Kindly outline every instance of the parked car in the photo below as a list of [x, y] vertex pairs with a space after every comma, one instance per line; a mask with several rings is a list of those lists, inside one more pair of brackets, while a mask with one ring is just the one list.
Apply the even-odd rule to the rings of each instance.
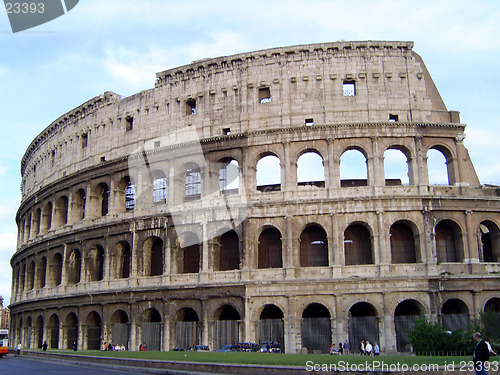
[[277, 342], [263, 342], [260, 349], [260, 352], [269, 353], [281, 353], [281, 347], [279, 343]]
[[185, 351], [185, 349], [184, 348], [177, 347], [175, 348], [174, 348], [170, 351]]
[[194, 351], [199, 352], [208, 352], [210, 351], [209, 346], [205, 345], [195, 345], [194, 347]]
[[235, 345], [237, 351], [250, 352], [258, 352], [260, 348], [259, 344], [246, 342], [240, 342], [242, 343], [238, 343]]
[[228, 352], [237, 351], [237, 346], [235, 345], [224, 345], [216, 352]]

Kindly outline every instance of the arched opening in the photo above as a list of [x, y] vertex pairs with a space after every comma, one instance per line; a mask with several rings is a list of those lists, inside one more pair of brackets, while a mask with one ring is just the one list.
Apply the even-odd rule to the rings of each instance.
[[375, 342], [379, 343], [379, 329], [377, 312], [374, 306], [367, 302], [358, 302], [351, 307], [349, 311], [349, 337], [350, 349], [352, 353], [356, 352], [359, 348], [360, 351], [361, 340], [368, 341], [372, 344]]
[[161, 204], [166, 202], [167, 198], [167, 180], [164, 172], [160, 170], [155, 170], [153, 173], [153, 204]]
[[61, 284], [62, 278], [62, 268], [63, 264], [62, 257], [60, 253], [57, 253], [53, 256], [52, 261], [50, 267], [50, 285], [53, 286], [57, 286]]
[[409, 352], [411, 349], [411, 345], [409, 335], [414, 326], [415, 321], [421, 316], [423, 312], [419, 305], [419, 303], [413, 300], [405, 300], [397, 305], [394, 315], [397, 350], [399, 352]]
[[437, 259], [438, 263], [461, 262], [463, 259], [462, 234], [458, 224], [450, 220], [442, 220], [435, 226], [435, 236]]
[[328, 353], [332, 343], [331, 324], [331, 316], [329, 310], [324, 305], [317, 303], [312, 303], [307, 306], [302, 315], [302, 320], [301, 327], [302, 347], [306, 347], [309, 353]]
[[42, 213], [42, 230], [41, 228], [42, 233], [45, 233], [51, 229], [52, 221], [52, 204], [53, 203], [49, 202], [44, 206]]
[[114, 279], [129, 278], [131, 269], [131, 251], [129, 243], [126, 241], [120, 241], [115, 244], [113, 248], [112, 263], [112, 278]]
[[175, 320], [175, 346], [187, 350], [193, 346], [201, 343], [201, 326], [198, 315], [194, 309], [190, 308], [183, 308], [177, 312]]
[[56, 202], [55, 213], [56, 211], [56, 227], [60, 227], [67, 224], [68, 220], [68, 208], [69, 204], [68, 197], [66, 196], [61, 196]]
[[19, 286], [20, 292], [23, 292], [25, 289], [25, 282], [26, 272], [26, 268], [25, 264], [22, 264], [21, 267], [19, 275]]
[[179, 236], [176, 246], [176, 250], [178, 262], [178, 267], [179, 273], [199, 273], [200, 268], [201, 254], [201, 245], [198, 237], [196, 233], [192, 232], [186, 232]]
[[102, 246], [98, 244], [94, 244], [88, 253], [87, 263], [88, 281], [92, 282], [93, 281], [99, 281], [103, 280], [104, 274], [104, 250]]
[[100, 350], [101, 344], [101, 316], [96, 312], [94, 311], [88, 314], [86, 321], [87, 339], [87, 350]]
[[451, 153], [445, 147], [439, 146], [435, 146], [428, 150], [427, 155], [427, 164], [429, 184], [432, 185], [453, 185], [455, 182], [453, 164]]
[[284, 315], [281, 309], [275, 305], [269, 304], [265, 306], [260, 315], [258, 323], [258, 339], [260, 347], [266, 347], [266, 343], [275, 343], [270, 345], [275, 352], [284, 352]]
[[239, 269], [240, 263], [239, 238], [237, 234], [233, 229], [229, 231], [224, 233], [219, 237], [219, 262], [218, 267], [214, 267], [220, 271], [235, 270]]
[[44, 287], [45, 287], [46, 281], [47, 260], [47, 258], [46, 257], [42, 257], [38, 264], [37, 270], [36, 273], [36, 278], [37, 280], [36, 287], [40, 289]]
[[258, 244], [258, 268], [280, 268], [283, 266], [282, 255], [282, 245], [281, 234], [279, 230], [273, 227], [272, 228], [268, 228], [262, 231], [259, 237]]
[[344, 231], [344, 241], [345, 263], [346, 265], [350, 265], [373, 264], [373, 257], [371, 235], [368, 229], [363, 224], [352, 224]]
[[328, 266], [328, 242], [326, 232], [318, 225], [308, 225], [302, 232], [300, 236], [300, 267]]
[[44, 332], [44, 320], [42, 316], [41, 315], [37, 317], [35, 324], [35, 337], [34, 339], [36, 348], [42, 348]]
[[240, 342], [240, 336], [239, 334], [241, 321], [240, 315], [236, 309], [229, 305], [225, 305], [220, 307], [215, 314], [216, 320], [214, 323], [214, 330], [213, 334], [214, 340], [214, 349], [219, 349], [223, 346]]
[[458, 299], [449, 299], [443, 304], [441, 312], [442, 314], [441, 319], [443, 328], [448, 331], [454, 331], [458, 329], [466, 329], [469, 324], [469, 310], [466, 304], [462, 300]]
[[33, 231], [35, 236], [39, 234], [40, 233], [41, 217], [41, 210], [39, 207], [38, 210], [37, 208], [33, 217]]
[[416, 263], [417, 261], [415, 241], [415, 236], [413, 231], [407, 223], [403, 221], [398, 221], [391, 226], [390, 231], [391, 255], [393, 264], [406, 263]]
[[497, 225], [491, 221], [487, 220], [482, 222], [479, 226], [479, 251], [480, 259], [484, 262], [500, 262], [500, 231]]
[[33, 260], [29, 262], [27, 269], [27, 288], [28, 290], [32, 290], [34, 288], [35, 270], [35, 263]]
[[221, 193], [225, 195], [234, 194], [238, 194], [239, 186], [239, 167], [238, 162], [234, 159], [229, 158], [225, 158], [220, 161], [219, 178], [219, 189]]
[[340, 158], [340, 180], [341, 187], [353, 187], [368, 186], [368, 180], [367, 159], [364, 153], [357, 149], [349, 149], [343, 153]]
[[500, 298], [495, 298], [497, 297], [493, 298], [492, 298], [487, 301], [484, 307], [484, 312], [487, 312], [500, 313]]
[[122, 310], [116, 310], [111, 317], [111, 342], [115, 345], [124, 346], [128, 351], [129, 349], [130, 325], [128, 316], [126, 312]]
[[158, 276], [163, 274], [164, 266], [164, 260], [163, 241], [158, 237], [153, 236], [146, 239], [143, 246], [144, 268], [144, 276]]
[[190, 163], [186, 165], [185, 183], [184, 190], [185, 196], [185, 200], [195, 200], [201, 198], [201, 170], [198, 164], [194, 163]]
[[297, 163], [297, 182], [299, 186], [305, 186], [305, 185], [321, 187], [325, 187], [325, 171], [323, 159], [319, 153], [313, 151], [309, 151], [304, 153], [298, 158]]
[[32, 233], [31, 232], [31, 228], [32, 216], [30, 213], [30, 216], [29, 214], [25, 223], [25, 241], [28, 241], [31, 237]]
[[78, 346], [78, 319], [74, 313], [69, 313], [65, 320], [66, 336], [66, 349], [72, 349], [74, 344]]
[[161, 351], [162, 331], [162, 321], [161, 314], [154, 308], [149, 308], [142, 313], [140, 326], [141, 338], [141, 342], [147, 346], [148, 351]]
[[74, 195], [73, 203], [72, 207], [73, 217], [73, 221], [76, 222], [83, 220], [85, 217], [86, 195], [86, 193], [84, 189], [79, 189]]
[[262, 157], [258, 161], [256, 167], [256, 172], [257, 190], [262, 192], [281, 191], [281, 170], [280, 159], [275, 155], [271, 154]]
[[68, 284], [76, 284], [80, 282], [81, 276], [81, 256], [80, 252], [76, 249], [73, 249], [70, 254], [69, 259], [68, 280]]
[[58, 349], [59, 347], [59, 326], [60, 324], [58, 316], [56, 314], [52, 314], [49, 320], [48, 331], [50, 336], [49, 337], [49, 344], [51, 349]]
[[128, 175], [120, 180], [116, 194], [117, 203], [118, 209], [121, 213], [128, 211], [133, 210], [135, 206], [135, 185]]
[[28, 317], [26, 320], [26, 329], [25, 334], [26, 336], [24, 342], [26, 343], [25, 345], [28, 349], [32, 347], [32, 337], [33, 333], [32, 328], [32, 321], [31, 317]]
[[410, 180], [410, 161], [407, 154], [404, 153], [401, 149], [397, 148], [388, 148], [384, 153], [384, 163], [385, 185], [388, 186], [409, 185], [411, 181]]
[[97, 185], [94, 190], [94, 194], [96, 201], [95, 212], [95, 216], [106, 216], [109, 211], [109, 188], [107, 184], [102, 182]]

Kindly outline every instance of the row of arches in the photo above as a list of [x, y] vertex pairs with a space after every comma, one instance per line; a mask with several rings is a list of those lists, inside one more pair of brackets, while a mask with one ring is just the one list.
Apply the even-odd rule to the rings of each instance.
[[[224, 304], [217, 308], [213, 316], [203, 321], [197, 311], [190, 307], [181, 308], [174, 313], [171, 321], [167, 321], [155, 307], [146, 308], [133, 322], [125, 310], [117, 309], [112, 313], [108, 321], [104, 321], [98, 311], [94, 310], [88, 313], [81, 322], [75, 312], [70, 312], [61, 317], [57, 312], [51, 314], [47, 322], [41, 314], [33, 321], [32, 317], [14, 319], [14, 334], [28, 347], [41, 347], [43, 341], [47, 341], [51, 349], [71, 349], [76, 341], [80, 349], [99, 350], [104, 342], [111, 342], [116, 345], [124, 346], [128, 350], [137, 350], [138, 343], [145, 343], [149, 350], [168, 350], [174, 348], [188, 349], [194, 344], [208, 343], [215, 351], [224, 345], [245, 341], [255, 341], [261, 345], [265, 342], [279, 342], [282, 350], [286, 350], [285, 343], [285, 315], [282, 309], [273, 303], [262, 305], [254, 322], [252, 338], [245, 331], [244, 320], [237, 308], [229, 304]], [[371, 302], [362, 301], [354, 303], [348, 310], [347, 317], [347, 337], [337, 337], [334, 327], [335, 319], [327, 306], [317, 302], [310, 303], [302, 309], [298, 328], [300, 345], [313, 353], [327, 353], [331, 344], [337, 341], [348, 341], [352, 352], [357, 352], [362, 339], [381, 344], [381, 336], [387, 332], [382, 314]], [[397, 304], [392, 314], [392, 327], [389, 331], [395, 333], [396, 348], [400, 353], [411, 350], [408, 332], [416, 320], [429, 314], [418, 300], [406, 299]], [[444, 328], [450, 331], [467, 328], [472, 315], [466, 303], [458, 298], [450, 298], [443, 303], [438, 316]], [[491, 298], [484, 306], [483, 311], [490, 311], [500, 313], [500, 298]], [[208, 325], [209, 337], [203, 337], [203, 325]], [[166, 332], [168, 336], [168, 343], [162, 338]]]
[[[166, 244], [162, 238], [155, 236], [147, 237], [136, 250], [137, 254], [134, 259], [132, 248], [127, 240], [119, 240], [107, 250], [99, 243], [94, 243], [83, 253], [81, 247], [70, 248], [65, 260], [62, 253], [57, 251], [48, 258], [44, 256], [37, 261], [28, 259], [26, 263], [19, 263], [14, 267], [15, 291], [19, 293], [28, 290], [44, 288], [47, 282], [51, 287], [61, 285], [64, 266], [66, 270], [66, 282], [70, 285], [79, 283], [82, 279], [87, 282], [100, 281], [104, 279], [126, 279], [130, 277], [134, 266], [138, 276], [158, 276], [167, 273], [187, 274], [200, 272], [202, 265], [203, 244], [201, 238], [194, 232], [187, 231], [177, 236], [171, 235]], [[327, 266], [340, 261], [331, 259], [328, 234], [320, 224], [310, 222], [301, 232], [298, 239], [298, 267], [318, 267]], [[420, 249], [420, 234], [416, 225], [408, 220], [401, 220], [392, 224], [389, 230], [390, 246], [390, 260], [392, 264], [415, 263], [424, 263]], [[343, 231], [343, 265], [349, 266], [371, 264], [375, 263], [372, 228], [365, 222], [353, 222]], [[210, 242], [211, 271], [228, 271], [241, 269], [243, 262], [243, 241], [235, 230], [224, 231]], [[434, 238], [437, 263], [451, 263], [460, 262], [464, 260], [463, 241], [463, 234], [459, 225], [453, 220], [446, 219], [438, 222], [434, 228]], [[284, 256], [283, 235], [276, 227], [268, 225], [261, 229], [257, 242], [257, 262], [252, 266], [261, 269], [283, 267]], [[498, 262], [500, 258], [500, 228], [491, 221], [487, 220], [480, 223], [477, 238], [483, 262]], [[171, 250], [170, 265], [166, 265], [166, 252]]]

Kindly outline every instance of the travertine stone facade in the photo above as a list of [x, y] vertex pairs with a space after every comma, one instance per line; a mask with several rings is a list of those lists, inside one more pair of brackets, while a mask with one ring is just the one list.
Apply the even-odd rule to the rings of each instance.
[[[39, 346], [46, 339], [51, 347], [69, 348], [76, 340], [80, 348], [98, 348], [106, 340], [136, 350], [143, 341], [152, 349], [167, 350], [204, 343], [214, 348], [237, 341], [259, 342], [278, 341], [285, 352], [327, 351], [331, 343], [350, 341], [352, 351], [362, 338], [379, 342], [383, 352], [409, 351], [406, 329], [419, 315], [439, 320], [453, 330], [484, 309], [500, 310], [500, 189], [481, 186], [463, 142], [465, 125], [460, 123], [458, 112], [448, 111], [412, 42], [366, 42], [329, 43], [278, 48], [199, 61], [157, 74], [156, 87], [125, 98], [108, 91], [61, 116], [34, 139], [22, 159], [22, 201], [16, 217], [19, 232], [17, 252], [12, 256], [12, 341], [22, 340], [25, 346]], [[428, 177], [427, 152], [434, 148], [446, 159], [447, 185], [431, 185]], [[389, 180], [384, 169], [386, 150], [398, 150], [407, 161], [408, 176]], [[343, 154], [355, 150], [364, 158], [365, 179], [342, 178]], [[300, 175], [304, 156], [312, 157], [324, 178], [308, 182]], [[260, 180], [274, 159], [276, 171], [269, 180]]]

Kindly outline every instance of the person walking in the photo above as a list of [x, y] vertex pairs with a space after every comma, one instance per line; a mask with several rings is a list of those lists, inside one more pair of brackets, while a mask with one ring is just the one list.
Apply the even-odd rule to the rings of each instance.
[[380, 354], [380, 348], [377, 342], [374, 342], [373, 350], [373, 354], [376, 356]]
[[489, 361], [489, 351], [486, 342], [481, 338], [481, 334], [477, 331], [473, 336], [475, 343], [473, 361], [476, 375], [489, 375], [485, 367], [485, 362]]
[[372, 355], [373, 347], [367, 339], [365, 347], [365, 354], [368, 356]]
[[77, 343], [75, 340], [72, 347], [73, 351], [77, 351]]
[[45, 340], [42, 346], [43, 351], [47, 351], [48, 345], [46, 341]]
[[16, 348], [18, 357], [20, 354], [21, 356], [21, 347], [22, 349], [21, 341], [19, 341], [17, 346]]
[[345, 354], [349, 354], [350, 349], [350, 345], [348, 340], [346, 340], [343, 346], [343, 347]]

